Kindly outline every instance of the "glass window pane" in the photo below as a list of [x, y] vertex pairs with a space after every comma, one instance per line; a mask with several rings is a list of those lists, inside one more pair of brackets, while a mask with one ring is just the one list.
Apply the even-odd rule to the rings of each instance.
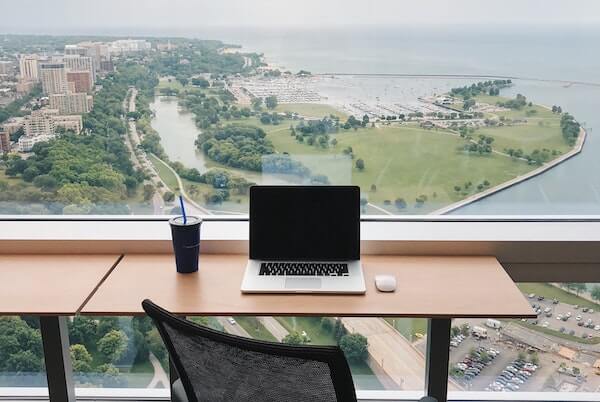
[[46, 388], [47, 384], [41, 335], [39, 321], [36, 317], [24, 316], [5, 316], [0, 318], [0, 387], [23, 387]]
[[[75, 4], [60, 0], [45, 10], [45, 20], [29, 19], [29, 6], [13, 3], [1, 7], [7, 16], [0, 54], [0, 214], [179, 214], [175, 195], [184, 194], [191, 214], [239, 214], [247, 211], [250, 184], [355, 184], [361, 187], [364, 214], [384, 215], [435, 214], [535, 215], [596, 214], [600, 211], [600, 190], [594, 172], [599, 170], [598, 146], [592, 135], [600, 102], [600, 59], [595, 56], [600, 33], [596, 22], [600, 9], [594, 1], [574, 8], [569, 1], [557, 0], [547, 9], [510, 0], [502, 12], [495, 13], [465, 0], [450, 4], [442, 1], [400, 3], [388, 0], [379, 3], [377, 12], [358, 12], [370, 8], [355, 0], [347, 7], [336, 1], [306, 0], [298, 11], [260, 0], [245, 3], [229, 0], [210, 5], [183, 1], [175, 5], [162, 0], [153, 0], [154, 6], [141, 9], [131, 0]], [[107, 10], [136, 10], [119, 16], [105, 14]], [[47, 35], [13, 35], [24, 31]], [[212, 24], [198, 23], [200, 14]]]
[[520, 283], [519, 287], [537, 313], [538, 318], [525, 320], [497, 320], [493, 319], [479, 320], [453, 320], [450, 366], [450, 382], [465, 391], [529, 392], [598, 392], [600, 385], [600, 355], [597, 348], [600, 343], [600, 303], [600, 285], [579, 283]]

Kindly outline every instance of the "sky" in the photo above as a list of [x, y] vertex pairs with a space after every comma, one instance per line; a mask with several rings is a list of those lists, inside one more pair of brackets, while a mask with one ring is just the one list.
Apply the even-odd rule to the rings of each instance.
[[278, 0], [50, 0], [0, 0], [0, 33], [97, 34], [103, 33], [134, 34], [145, 35], [199, 31], [211, 27], [246, 27], [250, 26], [267, 27], [330, 27], [342, 25], [453, 24], [592, 24], [600, 22], [600, 0], [387, 0], [302, 0], [298, 1]]

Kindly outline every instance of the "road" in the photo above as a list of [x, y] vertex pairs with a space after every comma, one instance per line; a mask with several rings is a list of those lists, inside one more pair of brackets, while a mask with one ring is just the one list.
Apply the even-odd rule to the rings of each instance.
[[228, 321], [230, 317], [217, 317], [217, 320], [223, 325], [225, 332], [229, 333], [230, 334], [249, 338], [253, 337], [241, 327], [241, 326], [237, 324], [233, 325]]
[[258, 319], [263, 325], [267, 330], [269, 332], [281, 343], [284, 337], [290, 333], [274, 318], [272, 317], [257, 317]]
[[405, 390], [420, 390], [424, 388], [425, 365], [424, 356], [414, 348], [410, 342], [384, 320], [378, 318], [346, 317], [341, 319], [348, 332], [359, 333], [368, 338], [368, 348], [372, 361], [376, 362], [389, 378], [394, 381], [398, 389]]
[[153, 367], [154, 375], [152, 379], [147, 388], [165, 388], [169, 387], [170, 382], [167, 374], [160, 363], [157, 357], [151, 352], [149, 354], [149, 360]]
[[[144, 185], [149, 184], [153, 185], [155, 189], [155, 193], [152, 198], [153, 212], [156, 216], [165, 213], [164, 208], [165, 204], [160, 189], [166, 188], [166, 184], [162, 181], [153, 166], [148, 160], [145, 153], [139, 147], [141, 141], [137, 129], [136, 123], [133, 119], [128, 122], [128, 132], [125, 138], [125, 143], [130, 153], [133, 166], [136, 170], [149, 171], [154, 175], [150, 179], [144, 181]], [[128, 90], [129, 98], [129, 102], [127, 105], [127, 97], [123, 102], [123, 109], [127, 112], [132, 112], [136, 110], [136, 99], [138, 91], [135, 87]], [[141, 157], [136, 154], [136, 149], [142, 152]], [[162, 182], [162, 187], [158, 184]]]

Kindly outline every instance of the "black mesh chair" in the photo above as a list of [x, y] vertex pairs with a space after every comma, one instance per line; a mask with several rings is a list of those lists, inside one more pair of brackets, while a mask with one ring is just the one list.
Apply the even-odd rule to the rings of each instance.
[[336, 346], [295, 346], [259, 341], [226, 334], [193, 323], [175, 316], [148, 300], [144, 300], [142, 304], [145, 311], [153, 320], [163, 340], [180, 379], [173, 387], [173, 400], [195, 402], [356, 402], [356, 395], [349, 367], [341, 349]]

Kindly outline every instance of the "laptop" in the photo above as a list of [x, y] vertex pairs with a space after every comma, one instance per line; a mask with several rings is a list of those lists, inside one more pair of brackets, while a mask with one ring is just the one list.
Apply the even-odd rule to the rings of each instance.
[[249, 247], [249, 259], [241, 287], [241, 292], [248, 293], [365, 293], [366, 289], [360, 259], [360, 188], [355, 186], [252, 186], [250, 190]]

